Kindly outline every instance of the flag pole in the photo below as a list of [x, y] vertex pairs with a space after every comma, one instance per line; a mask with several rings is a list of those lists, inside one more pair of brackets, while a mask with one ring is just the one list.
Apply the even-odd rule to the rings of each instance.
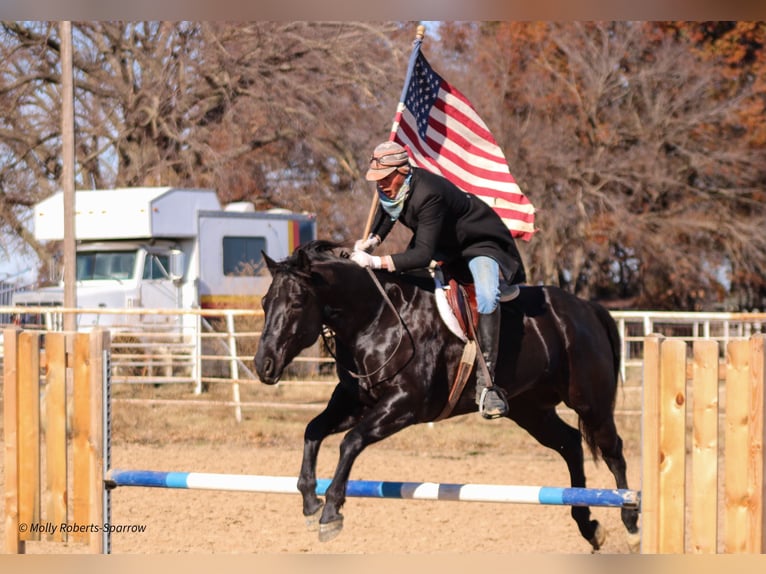
[[[403, 88], [400, 97], [395, 116], [389, 136], [389, 141], [393, 141], [398, 130], [400, 118], [405, 106], [404, 102], [409, 87], [410, 81], [425, 33], [425, 26], [419, 25], [416, 31], [416, 35], [409, 61]], [[369, 236], [374, 218], [378, 207], [377, 191], [375, 191], [362, 238], [365, 239]]]

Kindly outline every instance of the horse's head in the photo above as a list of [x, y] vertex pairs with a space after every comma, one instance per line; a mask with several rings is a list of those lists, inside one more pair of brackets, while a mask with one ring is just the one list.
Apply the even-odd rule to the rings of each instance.
[[264, 259], [272, 276], [272, 282], [262, 301], [265, 317], [263, 330], [254, 360], [257, 373], [263, 383], [274, 384], [278, 381], [286, 367], [299, 352], [315, 342], [320, 334], [323, 323], [323, 312], [317, 291], [317, 283], [319, 276], [312, 268], [315, 264], [315, 258], [324, 259], [337, 257], [337, 246], [326, 242], [312, 242], [308, 246], [297, 249], [290, 257], [282, 262], [276, 262], [264, 254]]

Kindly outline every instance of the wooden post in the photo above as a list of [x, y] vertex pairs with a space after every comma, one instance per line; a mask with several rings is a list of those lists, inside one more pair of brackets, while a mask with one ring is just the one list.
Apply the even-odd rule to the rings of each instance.
[[25, 542], [21, 540], [19, 532], [18, 454], [17, 367], [18, 342], [20, 331], [16, 329], [5, 329], [3, 335], [4, 339], [3, 416], [4, 438], [4, 467], [5, 527], [4, 548], [6, 553], [13, 554], [20, 554], [25, 552]]
[[643, 382], [642, 452], [641, 509], [641, 553], [654, 554], [659, 551], [659, 527], [658, 520], [660, 451], [659, 438], [660, 421], [659, 416], [660, 349], [662, 337], [657, 335], [649, 335], [644, 340]]
[[40, 408], [40, 361], [39, 357], [40, 347], [40, 334], [33, 332], [22, 332], [19, 336], [17, 361], [18, 389], [17, 393], [18, 435], [18, 473], [19, 527], [27, 529], [20, 533], [20, 539], [25, 541], [40, 540], [40, 533], [36, 526], [40, 524], [41, 465]]
[[764, 388], [766, 380], [766, 335], [759, 334], [752, 337], [750, 341], [750, 352], [753, 357], [751, 364], [753, 397], [752, 415], [754, 420], [753, 426], [753, 437], [750, 444], [753, 451], [754, 473], [753, 483], [755, 490], [753, 494], [756, 502], [753, 512], [753, 518], [755, 522], [751, 527], [753, 552], [766, 553], [766, 488], [766, 454], [763, 447], [766, 443], [766, 392]]
[[731, 340], [727, 347], [726, 411], [725, 426], [725, 495], [724, 552], [729, 553], [741, 553], [747, 551], [748, 505], [748, 457], [750, 450], [748, 443], [749, 438], [748, 425], [750, 395], [749, 382], [749, 342], [745, 340]]
[[226, 320], [228, 339], [228, 343], [230, 362], [230, 374], [232, 381], [232, 400], [235, 405], [235, 419], [237, 423], [242, 423], [242, 412], [240, 404], [240, 394], [239, 375], [237, 351], [237, 344], [235, 334], [234, 316], [230, 312], [225, 314]]
[[766, 338], [763, 334], [752, 336], [750, 340], [750, 386], [749, 433], [748, 445], [750, 450], [748, 458], [749, 493], [750, 497], [747, 551], [751, 553], [766, 553], [766, 508], [764, 508], [764, 498], [766, 494], [766, 485], [764, 485], [764, 477], [766, 469], [766, 457], [764, 457], [764, 443], [765, 437], [764, 419], [766, 415], [766, 404], [764, 398], [764, 384], [766, 384], [766, 359], [764, 355], [764, 342]]
[[[90, 373], [92, 367], [90, 357], [89, 335], [84, 333], [76, 333], [74, 337], [73, 398], [73, 436], [72, 440], [73, 454], [73, 521], [78, 524], [90, 524], [90, 458], [89, 450], [91, 414], [90, 416], [91, 394]], [[87, 532], [79, 532], [72, 535], [73, 539], [78, 542], [85, 542], [89, 540]]]
[[[3, 418], [4, 433], [5, 517], [4, 549], [9, 553], [24, 553], [26, 540], [40, 540], [42, 531], [48, 533], [47, 539], [59, 542], [66, 541], [67, 537], [59, 527], [52, 534], [49, 527], [68, 523], [68, 509], [72, 507], [72, 521], [80, 525], [90, 524], [100, 526], [108, 520], [108, 500], [103, 481], [109, 453], [105, 435], [105, 409], [109, 407], [104, 396], [106, 365], [110, 340], [109, 332], [96, 330], [90, 334], [47, 333], [45, 337], [46, 373], [45, 397], [40, 397], [41, 333], [9, 329], [4, 331]], [[73, 346], [73, 450], [69, 450], [67, 438], [67, 346]], [[100, 532], [72, 534], [72, 540], [87, 543], [91, 552], [102, 552], [108, 548], [108, 536]], [[68, 499], [68, 459], [71, 451], [73, 468], [73, 505]], [[45, 510], [41, 518], [42, 481], [41, 476], [43, 443], [45, 458]], [[45, 411], [44, 440], [41, 428], [41, 409]]]
[[717, 341], [709, 340], [698, 340], [693, 345], [692, 385], [693, 411], [692, 467], [690, 505], [690, 552], [695, 553], [717, 553], [718, 484], [718, 400], [719, 370], [719, 345]]
[[[89, 446], [90, 472], [89, 477], [90, 489], [90, 510], [89, 523], [101, 525], [108, 521], [107, 508], [104, 500], [109, 496], [104, 491], [105, 468], [109, 461], [109, 447], [105, 439], [104, 412], [109, 406], [104, 395], [104, 374], [107, 367], [105, 363], [105, 352], [110, 348], [110, 331], [97, 329], [92, 331], [89, 338], [90, 372], [90, 429]], [[100, 554], [108, 552], [108, 536], [100, 533], [90, 533], [89, 545], [91, 552]]]
[[661, 345], [660, 382], [660, 467], [659, 486], [661, 495], [658, 508], [659, 530], [659, 553], [684, 553], [685, 545], [685, 489], [686, 451], [685, 447], [686, 425], [686, 343], [678, 339], [666, 339]]
[[[46, 342], [46, 387], [45, 402], [46, 424], [46, 477], [45, 500], [47, 509], [46, 520], [56, 525], [67, 523], [67, 454], [66, 351], [66, 336], [62, 333], [47, 333], [45, 338]], [[57, 527], [54, 532], [48, 534], [48, 539], [64, 543], [68, 535]]]
[[[60, 55], [61, 69], [61, 119], [62, 141], [62, 164], [61, 187], [63, 191], [64, 226], [63, 248], [64, 254], [64, 307], [75, 310], [77, 306], [76, 285], [76, 248], [75, 205], [75, 146], [74, 123], [74, 92], [72, 26], [71, 21], [61, 21], [60, 25], [61, 49]], [[77, 329], [77, 311], [63, 314], [63, 329], [71, 333]]]

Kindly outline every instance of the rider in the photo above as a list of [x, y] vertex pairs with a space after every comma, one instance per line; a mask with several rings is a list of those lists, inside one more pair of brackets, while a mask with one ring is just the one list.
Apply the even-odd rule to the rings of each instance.
[[[432, 260], [450, 261], [459, 258], [467, 261], [475, 286], [478, 314], [478, 339], [491, 379], [487, 380], [482, 368], [477, 371], [476, 401], [484, 418], [496, 418], [509, 412], [506, 397], [493, 386], [494, 368], [497, 360], [500, 325], [499, 302], [511, 301], [520, 294], [518, 284], [526, 280], [523, 263], [511, 234], [498, 215], [479, 197], [464, 192], [445, 178], [410, 164], [407, 150], [396, 142], [388, 141], [375, 147], [366, 176], [367, 180], [376, 182], [380, 206], [368, 237], [356, 242], [351, 259], [362, 266], [391, 271], [404, 271], [428, 267]], [[414, 232], [409, 245], [405, 252], [379, 257], [370, 254], [386, 238], [397, 220]]]

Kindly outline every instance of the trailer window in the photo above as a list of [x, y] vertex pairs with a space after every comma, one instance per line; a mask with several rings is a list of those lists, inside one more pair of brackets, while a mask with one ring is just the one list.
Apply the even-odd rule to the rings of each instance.
[[309, 242], [315, 239], [315, 234], [314, 232], [315, 228], [314, 223], [311, 219], [306, 221], [301, 221], [299, 225], [299, 239], [300, 245], [304, 245]]
[[266, 239], [262, 237], [223, 236], [223, 271], [225, 276], [256, 276], [263, 264], [261, 251], [266, 251]]

